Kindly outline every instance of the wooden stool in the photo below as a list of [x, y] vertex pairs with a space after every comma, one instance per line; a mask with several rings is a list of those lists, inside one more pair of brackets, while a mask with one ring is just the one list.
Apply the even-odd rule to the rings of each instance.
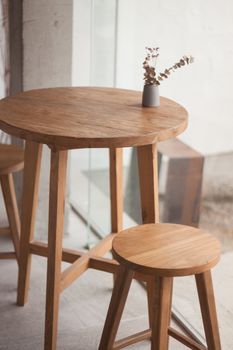
[[[3, 196], [4, 200], [9, 223], [9, 230], [14, 246], [15, 252], [0, 252], [0, 259], [5, 259], [14, 258], [19, 259], [19, 238], [20, 222], [15, 191], [12, 173], [23, 169], [24, 163], [24, 151], [18, 147], [14, 145], [0, 144], [0, 179]], [[1, 232], [4, 233], [7, 229], [2, 229]]]
[[113, 247], [114, 255], [120, 264], [119, 272], [116, 280], [100, 344], [99, 350], [120, 349], [134, 343], [135, 335], [115, 342], [116, 335], [126, 300], [133, 276], [135, 272], [151, 275], [154, 287], [153, 294], [153, 302], [154, 310], [152, 330], [141, 331], [141, 340], [151, 337], [151, 350], [168, 350], [168, 335], [172, 336], [190, 348], [202, 350], [207, 348], [185, 336], [169, 326], [171, 314], [172, 294], [173, 277], [195, 275], [196, 282], [208, 348], [210, 350], [220, 350], [221, 348], [210, 269], [220, 260], [220, 244], [214, 237], [196, 228], [174, 224], [147, 224], [128, 229], [117, 235], [113, 241]]

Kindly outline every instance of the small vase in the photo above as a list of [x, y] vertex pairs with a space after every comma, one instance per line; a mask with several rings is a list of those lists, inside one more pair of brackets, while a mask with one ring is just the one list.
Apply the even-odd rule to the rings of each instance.
[[158, 107], [160, 104], [159, 89], [158, 85], [151, 85], [147, 84], [149, 85], [144, 85], [142, 100], [142, 105], [145, 107]]

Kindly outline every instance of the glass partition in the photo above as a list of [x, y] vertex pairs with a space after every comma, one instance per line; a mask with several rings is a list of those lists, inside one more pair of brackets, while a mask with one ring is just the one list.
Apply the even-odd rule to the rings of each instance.
[[[191, 8], [183, 1], [183, 16], [175, 16], [179, 10], [177, 4], [150, 1], [149, 11], [144, 1], [91, 0], [93, 1], [80, 0], [75, 3], [80, 8], [76, 42], [77, 62], [82, 62], [81, 67], [74, 68], [74, 85], [113, 86], [142, 90], [143, 80], [142, 64], [145, 46], [161, 45], [161, 67], [168, 66], [181, 55], [190, 53], [191, 48], [197, 56], [197, 61], [190, 70], [178, 72], [161, 86], [161, 94], [176, 100], [187, 108], [190, 113], [189, 128], [175, 143], [160, 144], [159, 148], [160, 154], [159, 183], [161, 220], [199, 226], [211, 232], [221, 240], [224, 252], [233, 251], [233, 145], [229, 130], [232, 130], [232, 121], [227, 117], [226, 104], [231, 111], [230, 100], [221, 94], [217, 96], [218, 104], [216, 104], [212, 81], [212, 73], [218, 71], [216, 64], [221, 64], [221, 58], [212, 42], [212, 18], [208, 20], [208, 28], [204, 17], [205, 6], [200, 4], [196, 7], [194, 0], [189, 3]], [[88, 246], [110, 231], [109, 170], [108, 150], [93, 149], [73, 151], [71, 155], [71, 170], [72, 176], [71, 203], [74, 209], [88, 226]], [[124, 149], [124, 228], [141, 222], [136, 150]], [[194, 284], [189, 278], [184, 281], [180, 280], [176, 283], [174, 307], [177, 311], [179, 320], [190, 327], [187, 322], [190, 315], [195, 328], [191, 330], [202, 340], [199, 314], [194, 306], [195, 291]], [[222, 77], [215, 75], [216, 83], [221, 82]], [[174, 35], [181, 39], [177, 41], [173, 39]], [[188, 289], [190, 297], [184, 296]], [[200, 83], [200, 75], [205, 78]], [[222, 118], [217, 118], [218, 110]], [[220, 36], [221, 30], [215, 27]], [[220, 113], [219, 105], [224, 106]], [[201, 40], [199, 34], [202, 30]], [[83, 33], [81, 38], [78, 33]]]
[[[75, 63], [82, 62], [85, 67], [85, 71], [80, 67], [73, 66], [73, 85], [105, 86], [110, 87], [115, 85], [115, 74], [117, 19], [117, 0], [94, 0], [90, 1], [80, 0], [74, 3], [74, 38], [75, 38], [73, 58]], [[80, 150], [71, 152], [71, 176], [76, 176], [76, 180], [72, 178], [71, 203], [73, 209], [83, 220], [87, 227], [87, 245], [91, 246], [94, 241], [110, 232], [110, 213], [109, 190], [109, 154], [107, 149], [92, 149], [90, 150]], [[76, 182], [78, 184], [77, 188], [73, 184]]]

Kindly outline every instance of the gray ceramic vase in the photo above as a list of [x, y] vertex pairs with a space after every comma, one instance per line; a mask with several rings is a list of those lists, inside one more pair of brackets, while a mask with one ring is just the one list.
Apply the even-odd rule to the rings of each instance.
[[157, 85], [144, 85], [143, 93], [142, 98], [142, 105], [145, 107], [157, 107], [160, 105], [159, 88]]

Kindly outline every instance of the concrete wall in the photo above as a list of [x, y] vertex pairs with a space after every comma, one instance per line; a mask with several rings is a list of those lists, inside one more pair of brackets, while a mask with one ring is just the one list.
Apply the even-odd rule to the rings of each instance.
[[[73, 0], [42, 0], [38, 1], [30, 0], [24, 0], [23, 13], [23, 32], [24, 54], [24, 62], [23, 66], [24, 74], [24, 90], [39, 88], [59, 86], [71, 86], [71, 75], [72, 69], [71, 65], [72, 59], [72, 26], [73, 4]], [[50, 153], [49, 149], [45, 145], [44, 149], [42, 163], [42, 169], [40, 185], [39, 206], [36, 233], [38, 238], [47, 238], [47, 232], [48, 195], [49, 185], [49, 175]]]
[[24, 0], [23, 13], [23, 22], [24, 60], [24, 90], [35, 88], [71, 85], [71, 80], [72, 43], [72, 20], [73, 0], [42, 0], [38, 1], [30, 0]]
[[[8, 95], [9, 91], [9, 82], [10, 78], [9, 71], [9, 28], [8, 7], [8, 2], [5, 0], [0, 0], [0, 98], [2, 98]], [[0, 142], [5, 142], [9, 143], [10, 139], [6, 134], [1, 131], [0, 132]]]
[[[0, 99], [6, 96], [8, 92], [9, 86], [9, 57], [8, 34], [8, 8], [7, 1], [1, 0], [0, 3]], [[0, 226], [7, 226], [7, 219], [1, 191], [0, 192]], [[10, 141], [10, 138], [4, 133], [0, 131], [0, 141], [1, 143]]]
[[6, 1], [1, 0], [0, 3], [0, 98], [1, 98], [5, 97], [9, 86], [8, 82], [9, 78], [8, 66], [9, 62], [8, 55], [9, 57], [8, 46], [8, 35], [7, 31], [8, 23], [8, 8], [6, 2]]

